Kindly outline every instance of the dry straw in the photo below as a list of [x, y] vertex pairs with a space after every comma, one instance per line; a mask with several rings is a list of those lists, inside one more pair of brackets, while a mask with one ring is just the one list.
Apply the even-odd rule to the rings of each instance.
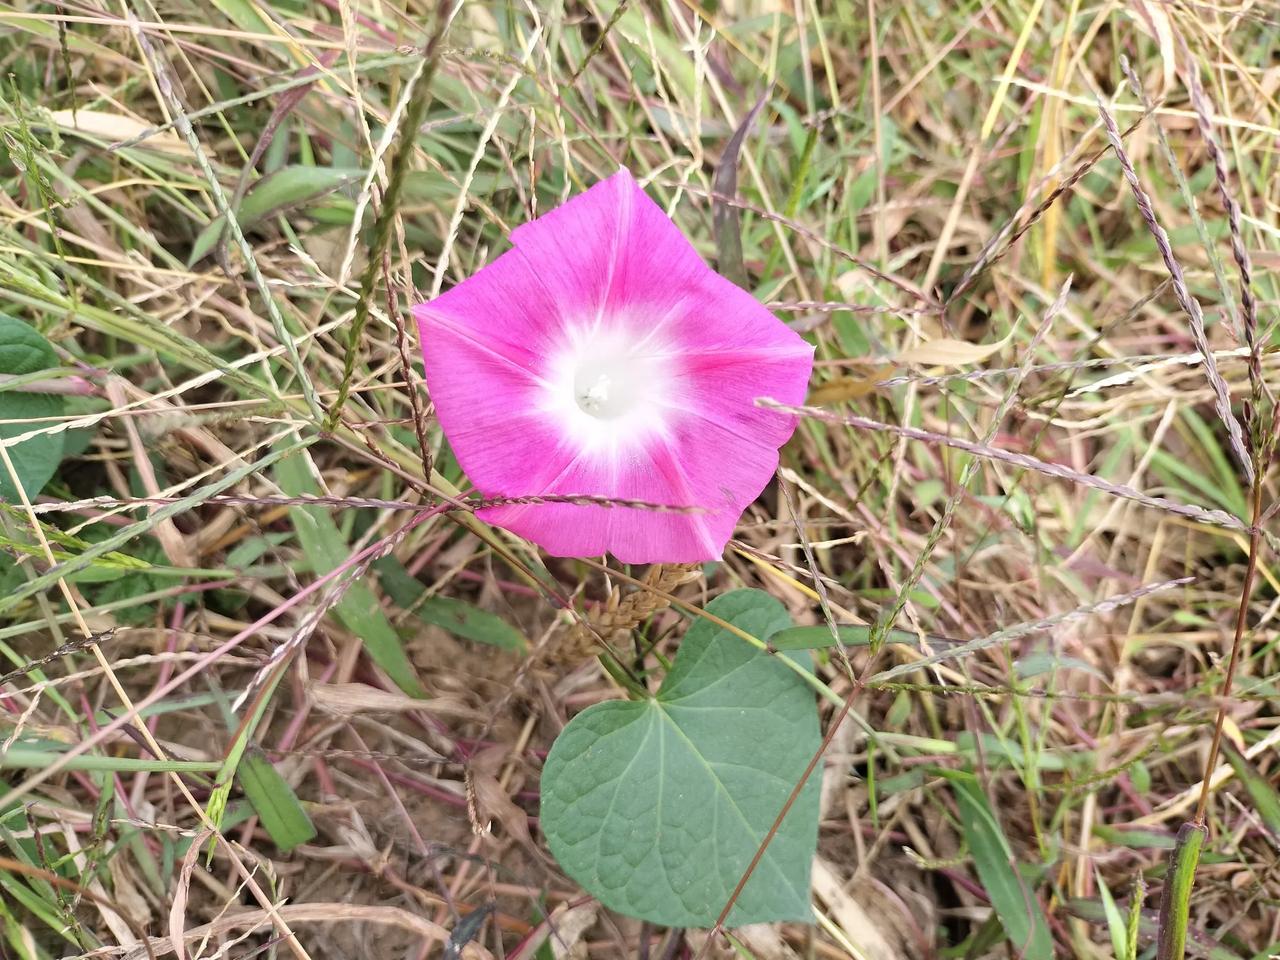
[[556, 663], [581, 663], [599, 652], [602, 642], [610, 646], [623, 642], [634, 629], [654, 615], [670, 607], [669, 595], [677, 588], [700, 577], [700, 567], [695, 564], [655, 564], [650, 567], [644, 578], [642, 587], [624, 597], [616, 585], [605, 603], [573, 625], [547, 653], [547, 660]]

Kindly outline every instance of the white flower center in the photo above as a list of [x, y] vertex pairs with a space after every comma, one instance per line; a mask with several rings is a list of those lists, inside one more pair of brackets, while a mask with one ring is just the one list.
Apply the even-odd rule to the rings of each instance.
[[635, 375], [635, 367], [629, 370], [624, 366], [609, 364], [606, 368], [589, 360], [577, 370], [574, 379], [574, 392], [576, 401], [581, 410], [596, 418], [608, 420], [624, 416], [644, 400], [645, 388]]
[[606, 327], [591, 325], [571, 331], [560, 354], [553, 359], [546, 381], [547, 408], [555, 413], [567, 434], [583, 449], [593, 453], [615, 452], [621, 447], [664, 431], [674, 390], [671, 362], [662, 352], [662, 344], [647, 342], [643, 332], [618, 325]]

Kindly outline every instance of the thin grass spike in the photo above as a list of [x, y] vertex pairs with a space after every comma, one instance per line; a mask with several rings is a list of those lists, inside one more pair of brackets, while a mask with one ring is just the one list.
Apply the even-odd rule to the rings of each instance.
[[1173, 252], [1169, 237], [1156, 218], [1150, 199], [1141, 184], [1126, 151], [1114, 117], [1100, 101], [1098, 107], [1109, 139], [1143, 220], [1154, 237], [1164, 263], [1172, 279], [1175, 296], [1188, 318], [1192, 337], [1205, 360], [1205, 371], [1215, 396], [1215, 409], [1228, 434], [1229, 444], [1248, 483], [1252, 484], [1254, 477], [1253, 463], [1246, 446], [1242, 429], [1231, 408], [1230, 392], [1218, 369], [1208, 342], [1203, 313], [1197, 300], [1189, 291], [1183, 271]]
[[763, 398], [759, 403], [802, 416], [834, 423], [841, 423], [867, 430], [891, 433], [910, 439], [947, 446], [990, 459], [998, 460], [1048, 476], [1057, 477], [1150, 507], [1189, 518], [1198, 522], [1244, 532], [1250, 529], [1249, 524], [1225, 511], [1176, 502], [1163, 497], [1147, 495], [1127, 485], [1114, 483], [1058, 464], [1027, 455], [916, 428], [884, 423], [860, 416], [840, 413], [816, 407], [783, 405]]
[[[1262, 375], [1261, 360], [1261, 346], [1258, 339], [1258, 304], [1253, 289], [1252, 262], [1243, 238], [1241, 207], [1230, 185], [1230, 178], [1224, 153], [1217, 140], [1212, 121], [1214, 111], [1200, 80], [1199, 68], [1188, 55], [1187, 78], [1191, 102], [1196, 115], [1200, 133], [1214, 166], [1216, 185], [1227, 215], [1233, 257], [1239, 274], [1243, 337], [1249, 352], [1249, 375], [1255, 416], [1261, 415], [1260, 402], [1269, 390]], [[1260, 425], [1254, 424], [1254, 441], [1260, 436]]]

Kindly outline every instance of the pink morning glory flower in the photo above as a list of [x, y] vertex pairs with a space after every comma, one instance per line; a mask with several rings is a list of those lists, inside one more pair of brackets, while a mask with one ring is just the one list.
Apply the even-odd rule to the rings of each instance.
[[552, 503], [493, 506], [478, 512], [482, 519], [542, 546], [551, 556], [612, 556], [625, 563], [695, 563], [720, 557], [741, 514], [770, 481], [779, 461], [778, 449], [794, 432], [795, 418], [754, 404], [759, 396], [794, 405], [803, 401], [812, 365], [813, 348], [748, 294], [711, 270], [673, 223], [624, 169], [561, 206], [513, 231], [513, 248], [435, 300], [415, 307], [425, 359], [426, 380], [442, 429], [463, 469], [481, 493], [489, 497], [588, 496], [694, 508], [697, 512], [664, 512], [631, 507]]

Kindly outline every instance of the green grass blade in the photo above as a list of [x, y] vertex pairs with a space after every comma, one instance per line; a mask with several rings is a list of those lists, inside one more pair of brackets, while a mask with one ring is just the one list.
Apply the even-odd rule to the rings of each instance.
[[1275, 837], [1280, 837], [1280, 795], [1267, 779], [1258, 772], [1251, 762], [1232, 745], [1224, 740], [1222, 747], [1223, 752], [1238, 778], [1244, 785], [1253, 803], [1254, 812]]
[[289, 784], [259, 748], [251, 746], [239, 765], [238, 778], [243, 791], [256, 812], [263, 827], [280, 851], [286, 852], [301, 844], [308, 842], [316, 836], [317, 830]]
[[1012, 851], [996, 817], [976, 777], [972, 773], [946, 770], [939, 773], [950, 782], [959, 807], [962, 829], [974, 860], [979, 878], [1004, 929], [1006, 937], [1023, 960], [1053, 960], [1053, 943], [1044, 913], [1034, 892], [1017, 870]]
[[[65, 761], [61, 767], [66, 770], [101, 771], [115, 773], [142, 772], [214, 773], [222, 767], [221, 761], [190, 761], [82, 755]], [[53, 751], [14, 747], [0, 754], [0, 769], [43, 769], [59, 759], [59, 753]]]
[[1127, 944], [1128, 936], [1127, 920], [1121, 912], [1100, 872], [1095, 866], [1095, 877], [1099, 893], [1103, 906], [1114, 953], [1117, 960], [1128, 960]]
[[[360, 638], [371, 659], [406, 693], [416, 697], [426, 697], [426, 692], [417, 678], [415, 669], [404, 652], [400, 637], [385, 616], [372, 589], [365, 582], [354, 582], [334, 609], [343, 626]], [[324, 574], [338, 568], [348, 559], [352, 551], [325, 507], [317, 505], [301, 505], [288, 508], [303, 553], [312, 561], [316, 574]], [[303, 457], [292, 457], [279, 462], [274, 474], [282, 490], [291, 497], [319, 495], [321, 491]]]
[[427, 588], [409, 573], [396, 557], [386, 556], [373, 563], [383, 589], [396, 605], [412, 612], [422, 621], [445, 629], [459, 637], [517, 652], [526, 652], [528, 644], [521, 632], [493, 613], [479, 609], [465, 602], [442, 596], [424, 597]]

